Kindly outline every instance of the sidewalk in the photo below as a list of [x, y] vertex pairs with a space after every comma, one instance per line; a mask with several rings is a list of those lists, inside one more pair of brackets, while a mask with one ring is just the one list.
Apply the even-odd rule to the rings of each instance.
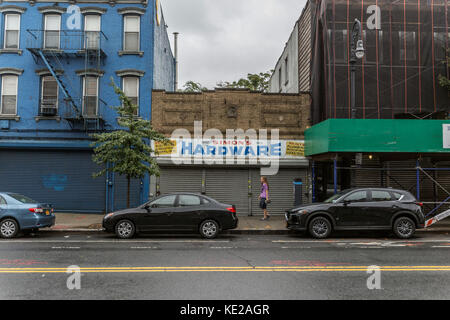
[[[272, 215], [269, 221], [261, 221], [262, 215], [260, 216], [239, 216], [239, 224], [238, 229], [228, 230], [224, 233], [233, 234], [286, 234], [290, 232], [285, 225], [285, 219], [283, 215]], [[102, 220], [104, 215], [100, 214], [84, 214], [62, 213], [55, 213], [56, 217], [56, 224], [51, 228], [45, 228], [41, 230], [50, 231], [100, 231], [102, 227]], [[450, 217], [437, 223], [426, 229], [419, 230], [416, 232], [433, 232], [450, 233]]]

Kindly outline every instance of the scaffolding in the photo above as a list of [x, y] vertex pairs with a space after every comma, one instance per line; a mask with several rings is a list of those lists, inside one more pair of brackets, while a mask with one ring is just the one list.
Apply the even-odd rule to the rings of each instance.
[[[369, 182], [368, 187], [393, 187], [391, 183], [383, 179], [383, 177], [388, 178], [398, 185], [397, 187], [411, 192], [415, 194], [417, 200], [422, 203], [425, 211], [424, 213], [426, 218], [431, 218], [441, 213], [446, 210], [450, 209], [450, 187], [438, 180], [433, 173], [438, 172], [450, 172], [450, 167], [422, 167], [418, 158], [414, 167], [396, 167], [392, 168], [388, 167], [366, 167], [357, 165], [348, 167], [346, 166], [339, 166], [337, 156], [333, 160], [333, 192], [335, 195], [338, 191], [338, 176], [339, 172], [346, 171], [352, 172], [361, 171], [370, 171], [380, 173], [381, 179], [381, 185], [377, 186]], [[421, 193], [425, 180], [431, 183], [435, 189], [439, 189], [445, 195], [438, 201], [422, 201], [424, 198]], [[408, 172], [410, 177], [415, 176], [415, 182], [412, 186], [398, 181], [392, 174], [392, 172]], [[312, 161], [312, 198], [315, 203], [317, 199], [316, 192], [316, 171], [317, 165], [316, 161]]]

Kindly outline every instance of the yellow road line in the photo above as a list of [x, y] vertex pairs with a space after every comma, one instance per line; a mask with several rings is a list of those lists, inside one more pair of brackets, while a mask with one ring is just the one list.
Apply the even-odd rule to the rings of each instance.
[[[365, 272], [370, 266], [259, 266], [253, 267], [249, 266], [245, 267], [226, 267], [214, 266], [206, 267], [196, 266], [192, 267], [183, 266], [179, 267], [81, 267], [79, 272], [86, 273], [117, 273], [134, 272], [138, 273], [149, 272], [328, 272], [332, 271], [337, 272]], [[33, 268], [0, 268], [0, 273], [66, 273], [69, 268], [31, 267]], [[450, 271], [450, 266], [379, 266], [380, 271]]]
[[[81, 270], [101, 270], [110, 269], [114, 270], [119, 269], [184, 269], [251, 269], [296, 269], [300, 268], [311, 269], [346, 269], [344, 268], [353, 269], [366, 269], [372, 266], [351, 266], [348, 265], [344, 266], [254, 266], [256, 267], [248, 266], [181, 266], [177, 267], [165, 266], [160, 266], [142, 267], [138, 266], [134, 267], [130, 266], [124, 267], [80, 267]], [[7, 268], [0, 268], [0, 270], [67, 270], [67, 267], [33, 267], [27, 268], [23, 267], [17, 268], [9, 267]], [[442, 266], [406, 266], [399, 265], [395, 266], [377, 266], [383, 268], [409, 268], [421, 268], [419, 269], [428, 268], [450, 268], [450, 266], [440, 265]]]

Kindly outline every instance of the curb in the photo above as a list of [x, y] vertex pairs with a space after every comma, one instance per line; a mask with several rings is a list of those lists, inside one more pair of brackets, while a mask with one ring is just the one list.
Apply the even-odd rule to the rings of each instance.
[[[284, 230], [276, 229], [278, 230], [256, 229], [239, 229], [235, 230], [230, 230], [222, 231], [221, 234], [226, 235], [281, 235], [294, 234], [303, 233], [298, 231], [290, 230]], [[105, 229], [99, 229], [77, 228], [70, 228], [66, 229], [54, 229], [42, 230], [39, 232], [75, 232], [98, 233], [103, 233]], [[450, 233], [450, 229], [445, 228], [435, 228], [431, 229], [416, 230], [416, 233]]]

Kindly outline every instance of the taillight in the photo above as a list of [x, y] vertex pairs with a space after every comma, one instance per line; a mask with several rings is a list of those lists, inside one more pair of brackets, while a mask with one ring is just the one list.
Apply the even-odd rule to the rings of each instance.
[[423, 207], [423, 203], [421, 202], [416, 202], [416, 205]]
[[233, 207], [229, 207], [226, 209], [232, 213], [236, 213], [236, 209]]
[[42, 213], [44, 212], [42, 208], [29, 208], [29, 211], [35, 213]]

